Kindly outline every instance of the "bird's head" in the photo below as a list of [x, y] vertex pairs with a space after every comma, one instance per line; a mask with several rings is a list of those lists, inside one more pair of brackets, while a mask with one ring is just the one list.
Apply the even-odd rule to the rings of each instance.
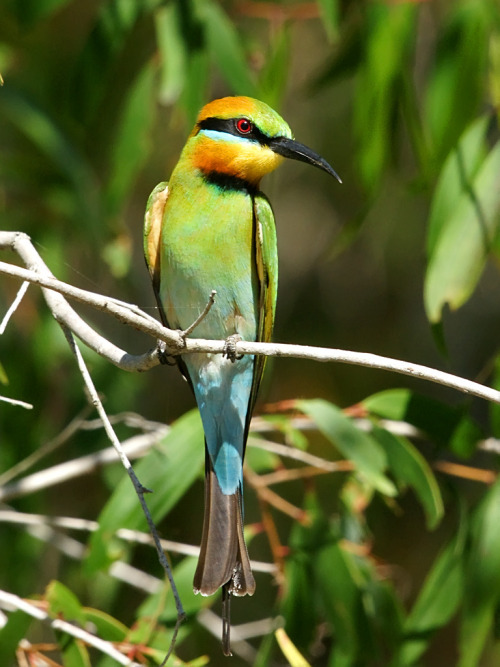
[[226, 97], [211, 102], [202, 108], [185, 150], [192, 166], [209, 176], [214, 175], [221, 175], [240, 179], [256, 187], [262, 177], [276, 168], [285, 157], [302, 161], [313, 165], [340, 179], [331, 166], [320, 156], [307, 147], [295, 141], [288, 125], [274, 110], [264, 103], [248, 97]]

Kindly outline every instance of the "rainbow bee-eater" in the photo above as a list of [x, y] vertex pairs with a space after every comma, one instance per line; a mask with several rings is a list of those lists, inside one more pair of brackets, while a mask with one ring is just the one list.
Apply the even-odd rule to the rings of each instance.
[[[207, 104], [201, 111], [168, 183], [160, 183], [150, 196], [145, 218], [145, 254], [163, 322], [172, 329], [186, 330], [205, 309], [212, 290], [216, 291], [215, 304], [194, 330], [197, 338], [228, 340], [227, 354], [196, 353], [176, 357], [179, 368], [192, 387], [201, 415], [205, 436], [205, 511], [200, 553], [194, 580], [194, 591], [209, 596], [222, 587], [228, 614], [230, 595], [254, 594], [255, 583], [243, 534], [243, 509], [242, 502], [243, 462], [250, 421], [264, 367], [264, 357], [249, 355], [238, 357], [234, 350], [234, 341], [270, 341], [273, 327], [277, 288], [277, 249], [274, 216], [269, 200], [258, 190], [262, 177], [273, 170], [287, 157], [311, 164], [338, 178], [334, 170], [323, 158], [295, 140], [287, 123], [265, 103], [246, 97], [226, 97]], [[229, 627], [226, 615], [223, 649], [229, 655]]]

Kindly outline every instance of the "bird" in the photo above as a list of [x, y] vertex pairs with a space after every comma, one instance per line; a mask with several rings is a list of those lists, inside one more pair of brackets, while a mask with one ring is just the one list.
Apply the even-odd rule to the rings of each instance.
[[[260, 180], [288, 158], [311, 164], [341, 181], [336, 172], [324, 158], [294, 139], [289, 126], [276, 111], [263, 102], [246, 96], [231, 96], [211, 101], [202, 108], [168, 182], [159, 183], [150, 195], [146, 210], [144, 228], [144, 254], [164, 326], [184, 332], [196, 321], [196, 338], [226, 340], [225, 354], [193, 353], [176, 357], [177, 365], [193, 391], [200, 412], [205, 438], [205, 504], [200, 553], [193, 583], [194, 592], [206, 596], [223, 589], [223, 622], [222, 645], [224, 654], [230, 655], [230, 596], [252, 595], [256, 588], [243, 532], [243, 463], [250, 422], [265, 364], [265, 356], [235, 354], [238, 341], [270, 341], [275, 317], [278, 271], [275, 221], [270, 202], [259, 188]], [[213, 291], [215, 301], [211, 308], [206, 307]]]

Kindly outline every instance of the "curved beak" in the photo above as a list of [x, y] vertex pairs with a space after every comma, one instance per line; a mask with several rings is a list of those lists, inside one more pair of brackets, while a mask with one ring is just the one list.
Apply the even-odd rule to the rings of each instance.
[[274, 137], [269, 142], [269, 147], [276, 153], [286, 158], [294, 159], [300, 161], [310, 164], [319, 168], [336, 178], [340, 184], [342, 182], [341, 178], [326, 160], [306, 146], [292, 139], [284, 137]]

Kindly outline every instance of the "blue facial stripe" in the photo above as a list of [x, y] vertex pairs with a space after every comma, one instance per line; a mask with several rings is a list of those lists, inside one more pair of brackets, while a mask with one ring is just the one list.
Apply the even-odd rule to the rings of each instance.
[[207, 129], [203, 129], [198, 133], [204, 135], [212, 139], [219, 141], [241, 143], [246, 143], [250, 142], [255, 143], [259, 143], [250, 137], [240, 136], [221, 131]]

